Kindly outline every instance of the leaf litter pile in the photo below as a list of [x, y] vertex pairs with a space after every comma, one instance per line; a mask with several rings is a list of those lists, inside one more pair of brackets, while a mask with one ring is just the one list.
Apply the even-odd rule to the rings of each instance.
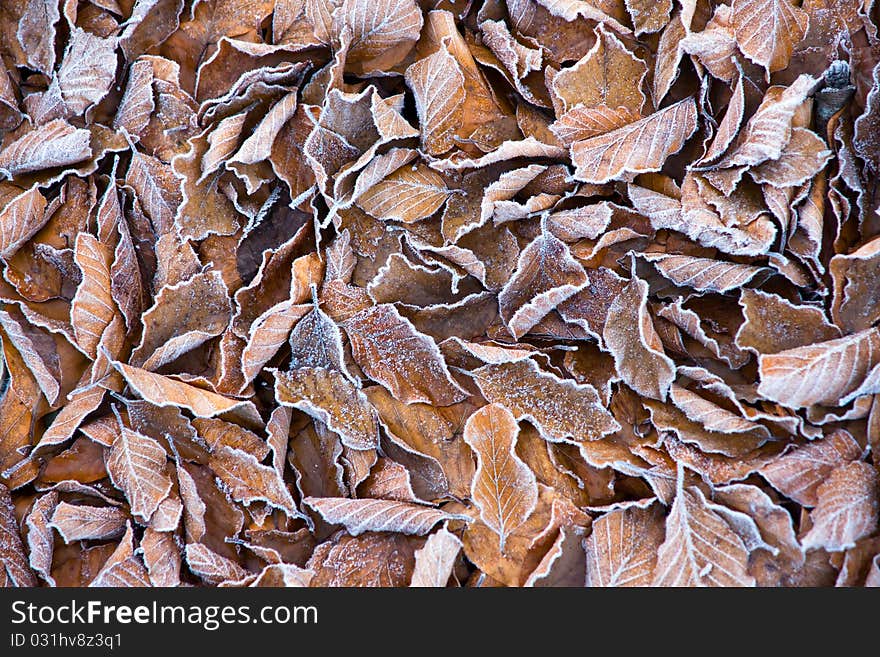
[[880, 37], [871, 0], [476, 0], [4, 0], [0, 5], [0, 216], [2, 383], [0, 408], [0, 578], [6, 585], [111, 586], [740, 586], [880, 585], [880, 213]]

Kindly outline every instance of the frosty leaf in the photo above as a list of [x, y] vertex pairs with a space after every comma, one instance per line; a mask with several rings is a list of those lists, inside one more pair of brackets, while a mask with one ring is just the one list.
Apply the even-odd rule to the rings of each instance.
[[144, 328], [141, 342], [132, 354], [131, 364], [150, 370], [155, 370], [208, 340], [223, 333], [229, 322], [232, 311], [227, 289], [218, 271], [198, 274], [176, 285], [166, 286], [156, 293], [153, 306], [146, 310], [142, 316]]
[[651, 0], [625, 0], [625, 5], [635, 27], [636, 36], [646, 33], [653, 33], [662, 29], [669, 19], [669, 15], [673, 7], [673, 0], [662, 0], [658, 2]]
[[681, 149], [685, 142], [696, 129], [696, 105], [691, 97], [636, 122], [602, 135], [571, 144], [571, 157], [576, 166], [575, 179], [591, 183], [604, 183], [618, 178], [624, 173], [640, 173], [660, 170], [667, 158]]
[[413, 167], [401, 167], [360, 195], [357, 204], [371, 215], [383, 220], [394, 220], [410, 223], [430, 216], [442, 206], [449, 194], [442, 178], [424, 165]]
[[776, 236], [776, 229], [770, 220], [761, 216], [742, 228], [725, 225], [716, 211], [703, 198], [689, 192], [686, 204], [681, 199], [631, 184], [628, 189], [631, 201], [637, 210], [649, 218], [654, 229], [669, 229], [679, 231], [700, 244], [733, 255], [757, 255], [768, 251]]
[[317, 546], [306, 567], [316, 573], [311, 583], [311, 587], [375, 587], [406, 586], [411, 578], [414, 565], [414, 553], [419, 544], [409, 537], [400, 534], [369, 532], [355, 538], [344, 533]]
[[48, 218], [44, 214], [46, 206], [46, 200], [36, 186], [26, 191], [9, 184], [1, 184], [0, 191], [3, 207], [0, 211], [0, 255], [5, 259], [11, 257], [18, 249], [24, 243], [40, 230]]
[[115, 39], [98, 37], [77, 27], [73, 32], [58, 74], [61, 93], [65, 103], [73, 114], [83, 114], [89, 107], [98, 103], [108, 92], [115, 78], [117, 65], [115, 50], [116, 46]]
[[595, 520], [592, 525], [592, 530], [585, 542], [587, 560], [586, 585], [593, 587], [648, 586], [652, 583], [657, 556], [657, 552], [664, 540], [662, 512], [656, 503], [644, 508], [634, 506], [612, 511]]
[[291, 518], [300, 516], [294, 501], [277, 470], [261, 464], [254, 455], [242, 450], [226, 446], [222, 446], [212, 454], [208, 464], [223, 483], [232, 498], [249, 505], [255, 502], [264, 502], [287, 513]]
[[333, 29], [337, 35], [342, 33], [343, 26], [351, 30], [351, 39], [347, 61], [357, 73], [363, 73], [378, 69], [390, 68], [404, 58], [418, 38], [423, 22], [421, 13], [416, 3], [411, 0], [381, 0], [374, 2], [367, 0], [345, 0], [333, 15]]
[[867, 464], [859, 462], [852, 462], [835, 469], [817, 489], [817, 505], [810, 515], [812, 527], [801, 541], [805, 549], [823, 549], [834, 552], [853, 547], [858, 540], [875, 532], [880, 516], [880, 478], [874, 468]]
[[103, 540], [120, 536], [125, 532], [128, 515], [123, 511], [113, 507], [97, 507], [86, 505], [73, 505], [62, 501], [52, 513], [50, 526], [56, 528], [66, 543], [79, 540]]
[[309, 306], [304, 304], [295, 304], [287, 301], [272, 307], [256, 319], [251, 326], [248, 342], [242, 353], [242, 372], [246, 380], [252, 380], [263, 367], [277, 352], [288, 339], [292, 328], [302, 321], [303, 316], [309, 312]]
[[498, 295], [500, 313], [512, 335], [518, 340], [560, 303], [574, 294], [589, 282], [583, 268], [571, 255], [566, 245], [548, 232], [543, 232], [521, 252], [516, 271]]
[[259, 414], [251, 401], [233, 399], [205, 390], [200, 389], [181, 381], [114, 361], [113, 366], [124, 376], [128, 384], [142, 399], [161, 407], [173, 406], [189, 410], [197, 417], [214, 417], [228, 413], [239, 417], [246, 421], [256, 424], [262, 424]]
[[593, 107], [589, 107], [582, 105], [575, 105], [559, 117], [549, 128], [564, 146], [570, 146], [575, 142], [582, 141], [594, 136], [609, 132], [622, 127], [639, 119], [639, 115], [624, 107], [613, 108], [600, 105]]
[[59, 494], [55, 491], [50, 491], [36, 499], [24, 521], [27, 530], [26, 539], [30, 566], [49, 586], [55, 586], [55, 581], [51, 574], [54, 551], [54, 536], [49, 525], [52, 514], [59, 501]]
[[9, 490], [5, 485], [0, 484], [0, 540], [0, 563], [5, 571], [4, 575], [13, 586], [24, 587], [36, 586], [37, 580], [29, 566], [29, 561], [24, 548], [19, 531], [17, 519], [14, 514], [13, 503]]
[[92, 150], [90, 144], [91, 136], [88, 130], [76, 128], [62, 119], [56, 119], [34, 129], [15, 140], [0, 151], [0, 172], [11, 178], [24, 173], [74, 164], [92, 157]]
[[858, 387], [871, 369], [880, 362], [880, 333], [875, 329], [869, 329], [845, 337], [787, 350], [774, 354], [760, 355], [759, 366], [761, 382], [758, 389], [758, 393], [789, 408], [800, 408], [816, 404], [837, 405], [841, 399]]
[[719, 515], [710, 508], [702, 492], [697, 488], [685, 488], [679, 483], [674, 503], [667, 518], [665, 540], [658, 550], [653, 586], [697, 587], [702, 586], [753, 586], [756, 581], [746, 571], [748, 553], [742, 541]]
[[483, 395], [488, 401], [502, 405], [511, 411], [517, 419], [527, 419], [535, 425], [546, 439], [554, 442], [595, 440], [620, 429], [619, 425], [612, 416], [601, 404], [598, 394], [592, 386], [578, 384], [571, 380], [561, 379], [550, 373], [542, 371], [534, 360], [528, 359], [515, 362], [486, 365], [472, 372], [473, 376]]
[[595, 44], [586, 55], [573, 66], [562, 70], [552, 78], [551, 89], [565, 112], [581, 104], [586, 108], [604, 107], [613, 108], [623, 107], [635, 114], [639, 114], [645, 101], [640, 85], [648, 72], [645, 63], [629, 52], [621, 40], [601, 24], [597, 27]]
[[440, 588], [445, 587], [452, 573], [453, 566], [462, 546], [461, 541], [444, 527], [429, 536], [423, 547], [415, 552], [415, 565], [410, 585], [412, 587], [427, 587]]
[[[761, 104], [749, 120], [729, 153], [723, 159], [720, 164], [726, 167], [734, 167], [744, 165], [753, 166], [769, 160], [776, 160], [781, 156], [792, 135], [792, 121], [795, 113], [815, 86], [816, 81], [807, 74], [799, 76], [789, 87], [775, 86], [770, 87], [765, 94]], [[786, 4], [789, 0], [777, 0]]]
[[738, 47], [747, 57], [767, 70], [767, 74], [786, 68], [794, 48], [806, 34], [809, 23], [808, 14], [788, 0], [736, 0], [732, 6], [732, 20]]
[[374, 412], [361, 391], [356, 388], [339, 372], [318, 368], [301, 367], [290, 372], [275, 372], [275, 396], [280, 403], [299, 409], [326, 424], [333, 431], [338, 433], [344, 444], [354, 449], [372, 449], [378, 444], [378, 426]]
[[380, 304], [356, 314], [345, 322], [344, 328], [351, 342], [352, 354], [366, 374], [386, 387], [399, 399], [407, 403], [427, 402], [442, 406], [446, 406], [462, 400], [467, 395], [451, 378], [445, 362], [436, 345], [429, 337], [416, 331], [410, 322], [401, 316], [394, 306], [387, 304]]
[[88, 233], [79, 233], [76, 239], [74, 254], [74, 259], [82, 274], [82, 279], [71, 305], [71, 321], [78, 344], [87, 353], [93, 357], [97, 356], [97, 347], [105, 330], [116, 314], [116, 308], [111, 295], [111, 251]]
[[47, 75], [50, 75], [55, 65], [56, 55], [55, 51], [56, 25], [60, 18], [59, 7], [57, 3], [47, 2], [43, 0], [29, 0], [21, 5], [24, 9], [16, 33], [17, 39], [26, 54], [28, 64]]
[[616, 367], [625, 382], [638, 393], [656, 399], [664, 400], [675, 375], [675, 363], [665, 354], [660, 338], [655, 329], [647, 308], [648, 284], [634, 277], [610, 305], [603, 333], [603, 340], [614, 357]]
[[822, 170], [831, 157], [831, 151], [828, 150], [824, 141], [811, 131], [803, 128], [793, 128], [791, 137], [778, 159], [763, 163], [749, 172], [751, 176], [756, 182], [769, 184], [779, 187], [793, 187], [811, 179]]
[[140, 547], [142, 551], [144, 563], [147, 569], [151, 584], [155, 587], [172, 587], [180, 585], [181, 554], [173, 534], [166, 532], [160, 532], [148, 527], [144, 532]]
[[192, 572], [209, 584], [219, 585], [223, 583], [240, 581], [248, 577], [249, 573], [237, 563], [216, 553], [201, 543], [188, 543], [185, 550], [186, 562]]
[[464, 439], [477, 456], [477, 468], [472, 485], [471, 497], [480, 510], [480, 519], [498, 535], [500, 551], [504, 552], [506, 540], [509, 534], [527, 520], [537, 504], [538, 492], [535, 476], [516, 454], [515, 449], [519, 429], [512, 413], [501, 405], [489, 404], [470, 416], [465, 427]]
[[147, 522], [171, 489], [172, 483], [166, 472], [166, 452], [157, 441], [122, 426], [106, 458], [107, 469], [114, 484], [124, 491], [130, 503], [132, 513]]
[[152, 85], [154, 77], [152, 67], [148, 60], [142, 59], [133, 63], [130, 68], [125, 90], [113, 121], [113, 128], [118, 129], [125, 129], [131, 136], [140, 136], [146, 129], [155, 108]]
[[761, 267], [683, 255], [646, 253], [640, 256], [653, 264], [662, 275], [676, 285], [689, 287], [701, 292], [712, 292], [725, 293], [741, 287], [762, 273], [766, 273], [767, 269]]
[[442, 44], [440, 48], [431, 55], [412, 64], [406, 71], [406, 82], [413, 92], [420, 121], [422, 146], [430, 155], [440, 155], [451, 149], [455, 143], [455, 135], [460, 126], [464, 112], [465, 88], [465, 79], [455, 59], [450, 53], [446, 44]]
[[423, 535], [429, 532], [434, 525], [452, 517], [441, 510], [428, 506], [388, 500], [306, 497], [304, 502], [319, 512], [326, 521], [332, 524], [342, 524], [353, 537], [369, 531], [388, 531], [411, 535]]
[[139, 153], [135, 149], [124, 181], [135, 190], [139, 203], [149, 218], [156, 233], [161, 235], [169, 231], [174, 223], [175, 212], [181, 201], [179, 184], [175, 177], [171, 167], [148, 155]]
[[784, 495], [807, 507], [814, 507], [818, 502], [818, 488], [835, 469], [857, 459], [861, 454], [861, 448], [847, 431], [836, 431], [824, 438], [796, 448], [788, 453], [778, 457], [760, 469], [761, 475]]
[[880, 240], [874, 239], [849, 254], [839, 254], [832, 257], [829, 268], [834, 284], [834, 295], [831, 311], [836, 324], [845, 331], [852, 332], [866, 329], [880, 319], [880, 293], [873, 280], [880, 262]]
[[840, 331], [828, 322], [822, 310], [816, 307], [795, 305], [783, 298], [759, 290], [743, 289], [740, 299], [740, 304], [744, 310], [745, 321], [736, 333], [736, 343], [739, 347], [748, 348], [760, 354], [776, 353], [790, 349], [832, 339], [840, 336]]

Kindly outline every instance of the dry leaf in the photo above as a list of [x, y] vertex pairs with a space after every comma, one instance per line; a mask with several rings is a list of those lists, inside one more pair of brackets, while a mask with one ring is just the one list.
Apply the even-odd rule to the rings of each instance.
[[442, 356], [435, 343], [427, 336], [418, 332], [410, 322], [401, 316], [393, 305], [381, 304], [359, 312], [344, 323], [345, 331], [351, 342], [352, 353], [355, 360], [369, 377], [384, 385], [395, 397], [407, 403], [427, 402], [442, 406], [446, 406], [462, 400], [467, 395], [452, 379]]
[[748, 553], [741, 539], [709, 505], [702, 492], [697, 488], [685, 488], [682, 484], [680, 475], [675, 500], [667, 518], [665, 540], [658, 550], [653, 586], [753, 586], [756, 582], [747, 572]]
[[620, 178], [624, 174], [634, 174], [661, 170], [667, 157], [679, 151], [696, 129], [696, 104], [690, 97], [645, 118], [602, 135], [573, 143], [571, 147], [571, 157], [576, 166], [575, 179], [596, 184]]
[[653, 579], [658, 550], [664, 541], [662, 512], [657, 504], [652, 504], [646, 508], [631, 506], [615, 510], [605, 514], [592, 523], [592, 530], [585, 542], [587, 560], [586, 585], [593, 587], [650, 586]]
[[378, 429], [375, 413], [363, 393], [337, 371], [302, 367], [290, 372], [275, 372], [275, 395], [279, 403], [299, 409], [324, 423], [333, 431], [338, 433], [344, 444], [354, 449], [371, 449], [377, 445]]
[[637, 278], [633, 278], [609, 306], [607, 318], [603, 332], [603, 339], [614, 358], [617, 370], [625, 382], [638, 393], [656, 399], [665, 400], [667, 392], [675, 376], [675, 364], [664, 352], [660, 338], [655, 329], [647, 308], [648, 284]]
[[761, 382], [758, 390], [760, 394], [789, 408], [800, 408], [816, 404], [837, 405], [841, 399], [858, 388], [869, 372], [880, 360], [880, 333], [875, 329], [869, 329], [845, 337], [786, 350], [775, 354], [761, 355], [759, 362]]
[[423, 505], [387, 500], [334, 498], [319, 498], [307, 497], [303, 501], [316, 510], [329, 524], [342, 524], [352, 536], [357, 536], [365, 532], [393, 532], [409, 535], [425, 535], [438, 523], [454, 517], [438, 509]]
[[875, 469], [866, 463], [853, 462], [836, 468], [817, 489], [817, 505], [810, 515], [812, 527], [802, 540], [805, 549], [823, 548], [828, 551], [840, 551], [854, 546], [858, 540], [875, 532], [880, 514], [880, 480]]
[[474, 452], [478, 463], [472, 486], [471, 497], [479, 508], [481, 520], [498, 535], [500, 552], [504, 552], [506, 540], [510, 533], [525, 522], [537, 505], [538, 491], [535, 477], [527, 465], [520, 460], [515, 451], [518, 428], [514, 415], [500, 404], [490, 404], [471, 415], [465, 427], [464, 439]]
[[421, 588], [427, 587], [440, 588], [445, 587], [452, 573], [454, 563], [462, 547], [461, 541], [444, 527], [429, 536], [423, 547], [415, 552], [415, 564], [410, 586]]

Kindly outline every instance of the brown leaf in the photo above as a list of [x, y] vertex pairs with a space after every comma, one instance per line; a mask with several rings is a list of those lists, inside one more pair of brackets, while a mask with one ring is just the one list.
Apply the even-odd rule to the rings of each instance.
[[[719, 164], [724, 167], [751, 166], [770, 160], [776, 160], [781, 156], [792, 135], [792, 123], [795, 113], [815, 86], [816, 80], [805, 74], [800, 76], [788, 87], [774, 85], [767, 90], [760, 105], [741, 132], [731, 150]], [[788, 0], [769, 0], [773, 2], [787, 3]]]
[[587, 285], [589, 280], [583, 268], [572, 256], [564, 243], [548, 232], [543, 232], [521, 252], [516, 271], [498, 295], [500, 313], [511, 334], [518, 340], [558, 305]]
[[671, 0], [663, 0], [656, 2], [649, 0], [625, 0], [625, 5], [634, 25], [636, 36], [647, 33], [653, 33], [662, 29], [668, 20], [674, 4]]
[[417, 331], [391, 304], [382, 304], [361, 311], [346, 321], [343, 326], [351, 342], [352, 356], [368, 376], [385, 386], [395, 397], [407, 403], [424, 402], [446, 407], [465, 398], [467, 394], [452, 380], [442, 355], [433, 340]]
[[590, 183], [603, 183], [619, 178], [624, 174], [640, 173], [660, 170], [668, 157], [679, 151], [696, 129], [696, 105], [691, 97], [636, 122], [602, 135], [571, 144], [571, 157], [576, 166], [575, 179]]
[[683, 488], [680, 475], [675, 500], [666, 521], [666, 534], [664, 542], [658, 549], [653, 586], [754, 586], [756, 580], [747, 574], [748, 553], [741, 539], [715, 511], [710, 508], [702, 492], [697, 488]]
[[749, 59], [765, 68], [769, 78], [770, 73], [786, 68], [791, 57], [793, 49], [806, 34], [809, 23], [808, 14], [788, 0], [736, 0], [732, 6], [732, 21], [738, 47]]
[[251, 401], [232, 399], [188, 384], [178, 380], [114, 361], [113, 366], [121, 373], [131, 388], [144, 400], [161, 407], [172, 406], [188, 410], [198, 417], [209, 418], [227, 414], [253, 424], [261, 425], [262, 421], [256, 408]]
[[45, 215], [46, 201], [36, 185], [26, 191], [7, 183], [0, 183], [0, 191], [3, 207], [0, 211], [0, 254], [4, 259], [8, 259], [15, 254], [17, 250], [40, 230], [49, 218]]
[[841, 399], [858, 388], [865, 379], [869, 371], [880, 362], [880, 333], [875, 329], [869, 329], [845, 337], [786, 350], [775, 354], [764, 354], [759, 357], [760, 382], [758, 393], [789, 408], [801, 408], [815, 404], [838, 405]]
[[111, 295], [111, 267], [112, 257], [110, 249], [87, 233], [79, 233], [76, 239], [74, 254], [74, 259], [82, 274], [82, 279], [71, 305], [71, 321], [79, 346], [93, 358], [97, 356], [97, 347], [105, 330], [116, 315], [116, 307]]
[[383, 386], [371, 386], [365, 390], [365, 394], [377, 412], [390, 441], [384, 447], [390, 456], [407, 467], [412, 476], [412, 485], [422, 499], [440, 498], [447, 494], [461, 499], [468, 494], [474, 471], [473, 458], [460, 436], [467, 416], [473, 408], [467, 401], [447, 407], [438, 408], [427, 404], [406, 404], [397, 400]]
[[342, 524], [352, 536], [357, 536], [365, 532], [393, 532], [409, 535], [423, 535], [429, 532], [437, 523], [454, 517], [438, 509], [417, 504], [387, 500], [335, 498], [318, 498], [306, 497], [304, 502], [319, 512], [326, 521], [332, 524]]
[[5, 571], [4, 575], [13, 586], [22, 587], [31, 587], [37, 585], [37, 580], [30, 568], [29, 561], [22, 542], [17, 519], [14, 514], [13, 501], [8, 488], [0, 483], [0, 540], [0, 559]]
[[463, 544], [456, 535], [448, 531], [445, 526], [429, 536], [423, 547], [415, 551], [415, 564], [411, 580], [410, 587], [422, 587], [442, 588], [446, 586], [452, 573], [453, 567]]
[[248, 572], [233, 560], [217, 554], [201, 543], [188, 543], [185, 549], [186, 562], [192, 572], [209, 584], [217, 585], [241, 581], [249, 576]]
[[58, 75], [58, 80], [62, 97], [70, 112], [77, 115], [85, 113], [87, 109], [96, 104], [108, 93], [115, 79], [117, 64], [115, 51], [116, 45], [116, 38], [101, 38], [77, 27], [72, 33]]
[[150, 587], [150, 583], [147, 572], [140, 557], [134, 553], [134, 539], [132, 527], [128, 522], [125, 534], [113, 552], [108, 557], [95, 577], [88, 585], [92, 587]]
[[412, 167], [401, 167], [358, 196], [357, 205], [373, 216], [383, 220], [394, 220], [409, 223], [421, 220], [432, 215], [442, 206], [449, 194], [444, 182], [440, 176], [424, 165], [419, 165]]
[[310, 587], [375, 587], [408, 586], [412, 576], [415, 550], [421, 546], [413, 538], [398, 534], [369, 532], [357, 537], [341, 534], [326, 542], [319, 545], [307, 563], [307, 568], [315, 572]]
[[603, 406], [595, 389], [589, 385], [581, 385], [541, 370], [534, 360], [528, 359], [517, 362], [486, 365], [474, 371], [473, 376], [483, 395], [490, 402], [500, 404], [511, 411], [518, 420], [526, 419], [533, 423], [545, 439], [556, 442], [595, 440], [620, 429], [619, 425]]
[[850, 254], [839, 254], [832, 257], [829, 268], [834, 284], [834, 295], [831, 311], [836, 325], [846, 332], [855, 332], [869, 328], [880, 316], [880, 293], [873, 280], [880, 262], [880, 240], [875, 239], [868, 242]]
[[768, 272], [766, 268], [750, 265], [682, 255], [658, 253], [646, 253], [639, 256], [654, 265], [662, 275], [676, 285], [689, 287], [700, 292], [712, 292], [725, 293], [742, 287], [760, 274]]
[[264, 502], [275, 508], [281, 509], [292, 518], [301, 516], [290, 493], [277, 470], [261, 464], [254, 455], [243, 450], [223, 445], [211, 454], [209, 465], [223, 483], [232, 498], [248, 506], [255, 502]]
[[93, 153], [90, 143], [91, 136], [88, 130], [76, 128], [63, 119], [56, 119], [34, 129], [8, 145], [0, 151], [0, 171], [10, 178], [16, 177], [21, 174], [56, 167], [67, 166], [90, 158]]
[[614, 510], [593, 521], [591, 533], [585, 542], [587, 560], [586, 585], [591, 587], [650, 586], [653, 579], [658, 550], [664, 541], [663, 520], [659, 506], [655, 503], [646, 507], [632, 506]]
[[278, 402], [298, 409], [327, 424], [328, 428], [339, 434], [344, 444], [354, 449], [372, 449], [378, 444], [378, 426], [374, 412], [364, 395], [339, 372], [318, 368], [307, 368], [303, 367], [289, 372], [275, 372], [275, 395]]
[[154, 303], [142, 316], [144, 328], [141, 341], [131, 356], [131, 364], [150, 370], [156, 370], [206, 341], [223, 333], [229, 323], [232, 308], [227, 289], [219, 272], [213, 271], [194, 276], [176, 285], [166, 286], [159, 290], [154, 299]]
[[345, 0], [333, 15], [333, 31], [337, 36], [347, 27], [350, 31], [351, 43], [346, 61], [355, 73], [361, 74], [392, 67], [403, 59], [418, 39], [423, 22], [420, 10], [414, 0], [382, 0], [378, 3], [372, 3], [367, 0]]
[[55, 508], [51, 518], [50, 526], [57, 530], [66, 543], [81, 540], [101, 540], [113, 538], [120, 536], [124, 533], [127, 525], [128, 515], [120, 509], [112, 507], [100, 507], [69, 504], [62, 501]]
[[638, 393], [656, 399], [664, 400], [675, 376], [675, 363], [666, 355], [647, 309], [648, 284], [637, 278], [633, 278], [610, 305], [603, 333], [604, 342], [614, 358], [617, 370], [625, 382]]
[[148, 527], [145, 531], [140, 546], [143, 553], [143, 558], [152, 586], [157, 587], [173, 587], [180, 585], [180, 571], [182, 560], [180, 550], [173, 534], [166, 532], [160, 532]]
[[858, 540], [875, 532], [880, 514], [880, 478], [872, 466], [859, 462], [852, 462], [834, 469], [817, 490], [817, 505], [810, 515], [812, 527], [802, 540], [805, 550], [821, 548], [833, 552], [853, 547]]
[[818, 501], [818, 488], [828, 477], [832, 471], [859, 458], [862, 449], [847, 431], [835, 431], [824, 438], [807, 444], [778, 457], [760, 469], [760, 473], [770, 484], [784, 495], [807, 507], [817, 506]]
[[736, 333], [736, 344], [742, 348], [747, 348], [759, 354], [770, 354], [829, 340], [840, 336], [840, 330], [829, 323], [821, 309], [811, 306], [796, 305], [781, 297], [758, 290], [744, 289], [740, 297], [740, 304], [744, 310], [745, 321]]
[[107, 470], [115, 485], [125, 492], [131, 506], [132, 513], [147, 522], [171, 489], [172, 483], [166, 471], [166, 453], [159, 443], [152, 439], [120, 425], [120, 431], [106, 458]]
[[455, 59], [450, 53], [447, 43], [441, 43], [440, 48], [431, 55], [412, 64], [406, 71], [406, 82], [413, 92], [421, 126], [421, 141], [423, 149], [431, 155], [441, 155], [451, 149], [455, 144], [455, 139], [464, 115], [465, 89], [465, 79]]
[[498, 535], [500, 551], [504, 552], [506, 539], [510, 533], [527, 520], [537, 504], [538, 490], [535, 477], [527, 465], [520, 460], [515, 451], [518, 426], [512, 413], [501, 405], [491, 404], [472, 414], [465, 427], [464, 440], [476, 454], [478, 464], [472, 485], [471, 498], [480, 510], [480, 516], [484, 523]]
[[27, 531], [26, 538], [30, 567], [50, 586], [57, 586], [51, 574], [54, 552], [54, 536], [49, 525], [52, 514], [59, 501], [59, 494], [55, 491], [50, 491], [35, 499], [31, 508], [24, 520]]
[[272, 307], [251, 323], [249, 339], [242, 353], [242, 372], [246, 380], [252, 380], [275, 355], [281, 347], [288, 339], [294, 326], [302, 322], [302, 318], [308, 313], [310, 306], [303, 304], [293, 304], [289, 300]]
[[411, 476], [408, 470], [402, 465], [385, 457], [379, 457], [369, 476], [360, 486], [359, 497], [384, 499], [405, 502], [421, 502], [413, 490]]
[[603, 107], [616, 108], [622, 107], [634, 114], [639, 115], [646, 100], [641, 90], [642, 82], [647, 73], [647, 66], [630, 52], [619, 38], [600, 23], [595, 32], [596, 37], [595, 44], [586, 55], [573, 66], [562, 70], [554, 76], [550, 86], [559, 115], [579, 105], [589, 108]]
[[815, 177], [825, 166], [831, 158], [831, 151], [827, 149], [825, 142], [812, 131], [802, 128], [794, 128], [791, 133], [791, 138], [777, 159], [763, 163], [749, 172], [751, 177], [757, 182], [770, 184], [779, 187], [791, 187], [799, 185]]

